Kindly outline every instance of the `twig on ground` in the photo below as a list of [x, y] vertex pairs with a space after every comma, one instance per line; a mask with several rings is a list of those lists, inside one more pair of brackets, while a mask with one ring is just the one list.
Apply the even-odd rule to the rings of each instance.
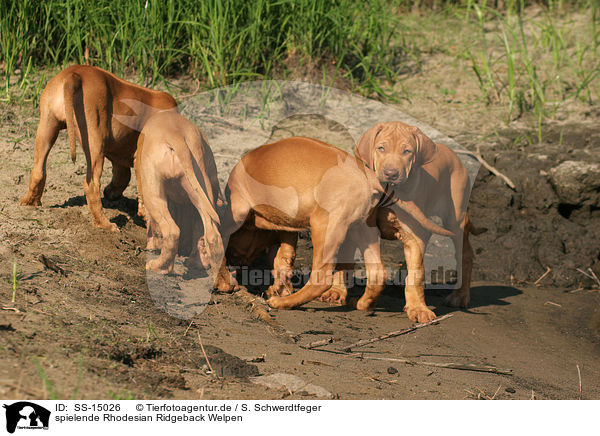
[[411, 365], [419, 365], [444, 368], [480, 372], [486, 372], [504, 375], [512, 375], [513, 373], [511, 369], [500, 368], [492, 366], [469, 363], [458, 363], [452, 362], [444, 363], [432, 362], [416, 361], [411, 359], [399, 358], [391, 358], [368, 356], [362, 356], [352, 355], [360, 359], [371, 360], [390, 361], [404, 363]]
[[600, 280], [595, 273], [591, 268], [588, 268], [588, 270], [593, 277], [593, 278], [598, 286], [600, 286]]
[[599, 286], [600, 286], [600, 280], [591, 268], [588, 268], [589, 273], [582, 270], [583, 269], [577, 268], [576, 269], [576, 270], [592, 280]]
[[499, 385], [499, 386], [494, 394], [490, 399], [490, 400], [494, 400], [500, 390], [502, 386], [503, 385]]
[[12, 307], [2, 306], [1, 309], [4, 310], [8, 311], [12, 311], [16, 313], [21, 313], [21, 312], [18, 308]]
[[335, 365], [329, 364], [324, 362], [309, 360], [302, 360], [301, 364], [309, 364], [313, 365], [322, 366], [335, 367]]
[[183, 335], [184, 336], [186, 336], [193, 323], [193, 320], [192, 320], [186, 329]]
[[547, 268], [546, 272], [539, 277], [534, 283], [535, 286], [537, 286], [541, 281], [542, 280], [551, 272], [551, 268], [549, 267], [545, 267]]
[[390, 332], [386, 334], [373, 338], [369, 339], [365, 339], [352, 344], [342, 349], [342, 351], [347, 352], [351, 352], [353, 348], [360, 347], [372, 343], [380, 341], [394, 337], [406, 334], [421, 328], [431, 325], [436, 324], [452, 316], [452, 314], [450, 313], [425, 323], [417, 324], [407, 329], [396, 331]]
[[472, 156], [476, 159], [487, 169], [493, 174], [498, 177], [502, 179], [512, 190], [516, 191], [516, 186], [509, 178], [487, 162], [485, 161], [481, 155], [480, 148], [481, 147], [477, 146], [477, 152], [475, 153], [469, 151], [463, 150], [454, 150], [458, 154], [467, 154]]
[[557, 307], [561, 307], [563, 306], [557, 303], [555, 303], [551, 301], [547, 301], [543, 304], [546, 305], [552, 305]]
[[214, 371], [207, 356], [206, 352], [204, 348], [201, 339], [199, 331], [198, 334], [198, 338], [201, 348], [209, 369], [210, 370], [212, 375], [216, 378], [218, 378], [217, 374]]
[[250, 308], [250, 312], [257, 318], [265, 322], [270, 327], [274, 334], [289, 343], [296, 343], [296, 338], [291, 334], [266, 311], [270, 308], [264, 299], [258, 296], [251, 294], [244, 288], [241, 288], [233, 294], [240, 302]]
[[578, 399], [581, 400], [582, 398], [582, 384], [581, 373], [579, 365], [577, 364], [576, 366], [578, 374], [579, 386], [579, 394]]
[[312, 342], [306, 345], [300, 345], [301, 348], [307, 349], [311, 349], [322, 346], [326, 345], [333, 342], [335, 338], [331, 337], [330, 337], [325, 339]]

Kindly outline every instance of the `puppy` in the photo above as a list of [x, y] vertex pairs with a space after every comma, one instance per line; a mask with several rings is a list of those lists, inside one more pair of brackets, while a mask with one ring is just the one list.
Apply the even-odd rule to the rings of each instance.
[[[385, 270], [380, 259], [378, 231], [374, 223], [369, 227], [367, 220], [385, 192], [375, 174], [354, 157], [343, 151], [318, 140], [302, 137], [293, 137], [260, 147], [246, 154], [230, 173], [225, 195], [232, 214], [229, 229], [223, 232], [224, 240], [228, 242], [229, 236], [245, 223], [260, 229], [277, 231], [292, 234], [310, 228], [313, 246], [313, 259], [311, 275], [306, 285], [299, 291], [290, 295], [272, 295], [267, 302], [274, 308], [289, 309], [315, 299], [330, 289], [334, 282], [334, 256], [345, 240], [351, 240], [363, 253], [367, 270], [367, 284], [364, 295], [357, 301], [357, 308], [363, 311], [373, 307], [385, 285]], [[433, 231], [450, 234], [431, 222], [414, 206], [400, 200], [395, 204], [423, 226]], [[295, 239], [286, 241], [282, 256], [295, 248]], [[339, 304], [345, 302], [346, 295], [341, 291], [337, 296]]]
[[[416, 127], [399, 122], [390, 122], [376, 124], [360, 138], [355, 149], [355, 155], [376, 173], [378, 179], [395, 199], [413, 203], [427, 216], [440, 216], [444, 227], [451, 232], [456, 254], [459, 286], [445, 301], [450, 306], [467, 307], [470, 297], [470, 287], [473, 253], [468, 237], [469, 233], [478, 234], [484, 231], [470, 224], [467, 209], [470, 188], [469, 177], [466, 169], [456, 154], [447, 146], [435, 143]], [[378, 210], [377, 222], [384, 238], [402, 240], [408, 271], [406, 287], [406, 301], [411, 300], [414, 307], [420, 307], [417, 319], [422, 323], [435, 318], [435, 314], [426, 308], [424, 294], [424, 278], [423, 257], [426, 245], [432, 233], [407, 215], [392, 202], [391, 206]]]
[[222, 204], [221, 196], [213, 154], [202, 132], [193, 124], [175, 111], [158, 112], [149, 119], [139, 136], [134, 164], [138, 188], [139, 214], [146, 219], [148, 232], [148, 249], [161, 249], [160, 257], [147, 262], [146, 269], [162, 274], [172, 273], [180, 238], [191, 239], [193, 248], [192, 255], [206, 268], [210, 266], [215, 277], [223, 257], [223, 245], [219, 229], [220, 220], [217, 210]]
[[157, 111], [176, 108], [176, 101], [167, 93], [151, 90], [125, 81], [106, 71], [96, 67], [77, 65], [65, 69], [48, 82], [40, 98], [40, 121], [37, 129], [34, 156], [34, 163], [27, 194], [21, 199], [21, 205], [39, 206], [46, 182], [46, 161], [60, 130], [67, 129], [72, 161], [76, 156], [76, 137], [81, 144], [87, 164], [87, 171], [84, 186], [87, 203], [95, 226], [118, 232], [116, 224], [109, 222], [103, 211], [100, 196], [100, 181], [105, 157], [111, 161], [113, 166], [112, 182], [104, 189], [104, 196], [109, 199], [119, 198], [129, 183], [138, 136], [148, 118]]

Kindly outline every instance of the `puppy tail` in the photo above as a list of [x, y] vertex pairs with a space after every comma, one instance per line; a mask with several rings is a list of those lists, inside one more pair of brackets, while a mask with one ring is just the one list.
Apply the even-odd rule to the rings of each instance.
[[75, 164], [76, 158], [76, 143], [75, 120], [75, 111], [73, 102], [75, 93], [81, 91], [81, 77], [76, 73], [71, 73], [66, 79], [64, 86], [64, 98], [66, 122], [70, 148], [70, 153], [71, 159]]
[[[208, 198], [204, 190], [198, 181], [194, 169], [193, 157], [189, 148], [183, 140], [182, 143], [174, 144], [174, 148], [175, 154], [181, 163], [186, 180], [192, 192], [188, 192], [190, 199], [203, 219], [209, 218], [218, 225], [220, 222], [219, 216], [216, 211], [214, 206]], [[205, 227], [208, 223], [204, 223]], [[208, 190], [211, 187], [207, 186]]]

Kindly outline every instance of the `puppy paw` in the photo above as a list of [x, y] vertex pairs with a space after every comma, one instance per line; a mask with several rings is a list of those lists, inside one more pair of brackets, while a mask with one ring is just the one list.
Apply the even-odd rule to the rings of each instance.
[[30, 195], [27, 195], [21, 199], [20, 204], [22, 206], [35, 206], [33, 207], [41, 206], [41, 202], [40, 198], [36, 198]]
[[356, 303], [356, 309], [359, 310], [364, 311], [368, 311], [373, 310], [376, 302], [374, 299], [363, 296]]
[[287, 307], [285, 306], [283, 298], [278, 296], [273, 296], [268, 299], [267, 302], [268, 303], [270, 307], [278, 309], [286, 309]]
[[422, 306], [412, 307], [405, 306], [404, 310], [407, 314], [409, 319], [414, 322], [423, 323], [433, 321], [436, 317], [435, 313], [427, 308], [426, 306]]
[[120, 230], [117, 225], [118, 224], [113, 223], [109, 223], [109, 224], [105, 226], [101, 226], [102, 228], [106, 228], [105, 229], [115, 233], [119, 233], [120, 231]]
[[470, 299], [470, 295], [463, 293], [459, 291], [454, 291], [444, 299], [444, 305], [451, 307], [457, 307], [464, 308], [468, 307]]
[[223, 293], [230, 293], [239, 290], [239, 285], [236, 279], [227, 271], [227, 274], [223, 274], [223, 271], [218, 274], [213, 287], [217, 291]]
[[325, 302], [334, 305], [346, 305], [347, 290], [342, 288], [336, 287], [332, 287], [318, 298], [319, 301]]
[[269, 287], [266, 292], [269, 297], [282, 296], [280, 297], [291, 295], [294, 291], [292, 286], [288, 284], [274, 284], [270, 286]]

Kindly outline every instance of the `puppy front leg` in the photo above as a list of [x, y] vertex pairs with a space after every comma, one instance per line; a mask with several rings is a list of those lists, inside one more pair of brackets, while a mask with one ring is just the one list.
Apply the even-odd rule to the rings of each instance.
[[404, 245], [404, 251], [407, 267], [407, 275], [405, 283], [405, 296], [406, 304], [404, 309], [408, 316], [412, 321], [421, 323], [430, 321], [436, 318], [435, 313], [426, 307], [424, 292], [424, 269], [423, 258], [425, 245], [423, 241], [410, 232], [406, 232], [402, 238]]
[[367, 284], [363, 296], [357, 301], [357, 310], [369, 310], [374, 307], [381, 293], [384, 289], [387, 276], [386, 269], [381, 260], [379, 234], [377, 227], [370, 227], [365, 224], [358, 229], [359, 247], [363, 253], [367, 277]]
[[356, 242], [350, 236], [350, 230], [344, 241], [340, 247], [338, 253], [332, 287], [318, 298], [321, 301], [337, 305], [342, 305], [346, 304], [348, 291], [348, 286], [352, 281], [355, 264], [354, 257], [357, 246]]

